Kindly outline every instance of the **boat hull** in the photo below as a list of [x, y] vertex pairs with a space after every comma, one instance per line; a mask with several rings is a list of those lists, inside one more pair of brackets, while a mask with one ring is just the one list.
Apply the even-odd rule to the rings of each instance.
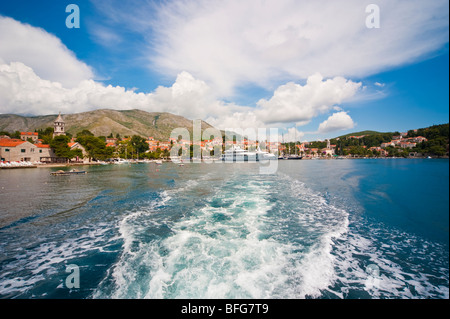
[[76, 172], [55, 172], [51, 173], [51, 175], [56, 176], [60, 176], [77, 175], [83, 175], [88, 173], [85, 171], [78, 171]]

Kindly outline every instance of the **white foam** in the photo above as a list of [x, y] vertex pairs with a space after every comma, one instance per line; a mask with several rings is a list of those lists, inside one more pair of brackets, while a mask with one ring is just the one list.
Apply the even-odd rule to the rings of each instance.
[[[0, 277], [0, 290], [2, 294], [12, 294], [17, 295], [26, 292], [34, 287], [39, 282], [46, 281], [50, 278], [56, 276], [60, 271], [61, 265], [65, 264], [70, 260], [74, 258], [79, 258], [94, 250], [102, 251], [105, 246], [104, 237], [105, 233], [109, 231], [110, 225], [100, 223], [96, 229], [79, 229], [81, 235], [77, 238], [70, 238], [61, 242], [55, 242], [51, 241], [43, 243], [32, 249], [23, 250], [5, 267], [14, 271], [8, 272], [3, 272]], [[14, 279], [9, 277], [14, 275]], [[53, 288], [58, 288], [58, 285]]]
[[[361, 286], [373, 298], [448, 298], [449, 288], [442, 285], [432, 284], [430, 280], [436, 276], [426, 272], [417, 261], [427, 258], [434, 251], [446, 249], [435, 243], [430, 243], [413, 235], [387, 228], [383, 225], [369, 224], [372, 240], [355, 231], [347, 234], [336, 246], [336, 266], [340, 275], [339, 280], [343, 296], [346, 297], [351, 290]], [[448, 269], [441, 271], [438, 266], [434, 266], [433, 263], [440, 264], [441, 260], [427, 259], [427, 264], [437, 272], [442, 274], [441, 281], [448, 283]], [[380, 274], [373, 276], [367, 272], [368, 266], [375, 266]], [[397, 239], [390, 244], [377, 244], [390, 236]], [[361, 219], [356, 224], [363, 225], [368, 223]], [[411, 255], [408, 253], [411, 249], [415, 253]], [[407, 260], [400, 255], [408, 256]]]
[[[232, 175], [229, 180], [222, 182], [223, 188], [210, 189], [211, 194], [204, 207], [184, 213], [184, 217], [169, 223], [165, 220], [155, 220], [151, 209], [131, 213], [120, 222], [120, 232], [124, 241], [122, 257], [111, 271], [115, 286], [112, 296], [98, 293], [98, 297], [132, 298], [316, 298], [328, 293], [341, 298], [346, 298], [355, 291], [362, 297], [385, 298], [448, 297], [448, 270], [442, 270], [441, 285], [431, 284], [430, 279], [433, 275], [421, 272], [413, 262], [404, 261], [410, 269], [406, 269], [396, 254], [410, 250], [416, 259], [425, 259], [436, 249], [435, 245], [404, 234], [375, 225], [369, 225], [363, 220], [350, 219], [348, 211], [336, 207], [329, 203], [322, 194], [313, 191], [304, 184], [287, 176], [281, 176], [285, 183], [262, 179], [250, 181]], [[140, 236], [149, 231], [149, 228], [163, 224], [171, 229], [166, 237], [143, 242]], [[196, 188], [204, 187], [202, 183], [192, 182], [183, 184], [194, 194]], [[371, 264], [378, 267], [379, 275], [371, 275], [366, 271]], [[167, 194], [173, 199], [182, 194], [170, 189]], [[385, 242], [387, 233], [402, 240]], [[363, 235], [368, 229], [372, 237]], [[269, 200], [274, 194], [275, 202]]]
[[[145, 232], [146, 218], [152, 218], [145, 212], [137, 212], [129, 215], [120, 223], [120, 231], [124, 240], [124, 252], [120, 260], [114, 267], [112, 276], [115, 282], [114, 298], [292, 298], [320, 295], [320, 291], [329, 286], [335, 276], [334, 267], [334, 258], [331, 252], [334, 239], [346, 231], [348, 226], [347, 213], [329, 206], [321, 196], [306, 189], [301, 185], [303, 193], [298, 194], [298, 189], [294, 190], [297, 197], [309, 204], [304, 207], [296, 222], [316, 232], [320, 230], [316, 243], [306, 252], [301, 252], [304, 248], [285, 240], [283, 230], [289, 227], [289, 220], [280, 218], [278, 222], [267, 215], [277, 203], [269, 202], [268, 198], [273, 189], [266, 181], [247, 181], [240, 184], [231, 182], [223, 189], [217, 189], [211, 200], [226, 199], [232, 203], [224, 207], [216, 207], [209, 205], [191, 213], [171, 226], [171, 235], [164, 240], [145, 243], [138, 241], [139, 233]], [[274, 225], [279, 228], [278, 232], [270, 229]], [[222, 220], [217, 220], [220, 216], [224, 216]], [[139, 272], [145, 268], [146, 273]]]

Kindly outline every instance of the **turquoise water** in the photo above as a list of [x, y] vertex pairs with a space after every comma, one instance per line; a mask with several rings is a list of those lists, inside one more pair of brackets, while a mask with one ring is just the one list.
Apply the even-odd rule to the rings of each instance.
[[[284, 298], [449, 298], [449, 273], [449, 164], [448, 160], [420, 160], [389, 159], [383, 160], [279, 161], [276, 174], [260, 175], [258, 163], [243, 163], [187, 164], [182, 167], [169, 163], [158, 166], [154, 164], [117, 165], [86, 167], [88, 174], [80, 176], [49, 176], [56, 169], [0, 170], [0, 298]], [[79, 267], [79, 287], [67, 288], [68, 264]]]

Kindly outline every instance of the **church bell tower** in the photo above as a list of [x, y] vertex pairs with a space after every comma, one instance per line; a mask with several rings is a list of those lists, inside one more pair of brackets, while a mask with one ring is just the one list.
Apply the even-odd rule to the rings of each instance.
[[54, 130], [53, 137], [59, 136], [61, 135], [65, 135], [65, 123], [62, 117], [60, 112], [57, 118], [54, 122]]

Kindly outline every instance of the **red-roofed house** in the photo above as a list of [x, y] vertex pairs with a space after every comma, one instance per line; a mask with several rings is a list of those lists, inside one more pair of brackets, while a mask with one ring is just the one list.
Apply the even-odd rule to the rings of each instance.
[[20, 139], [0, 139], [0, 161], [14, 162], [21, 161], [37, 162], [41, 161], [41, 158], [53, 156], [53, 152], [49, 145], [39, 144], [33, 144], [27, 141], [24, 141]]
[[80, 149], [82, 151], [83, 157], [83, 158], [76, 157], [78, 158], [74, 159], [78, 162], [83, 161], [84, 163], [88, 163], [89, 161], [89, 156], [86, 150], [82, 145], [77, 142], [71, 142], [73, 143], [68, 143], [68, 145], [70, 148], [70, 150]]
[[33, 142], [33, 143], [37, 141], [38, 139], [38, 133], [36, 132], [21, 132], [20, 135], [21, 140], [26, 141], [30, 138]]

